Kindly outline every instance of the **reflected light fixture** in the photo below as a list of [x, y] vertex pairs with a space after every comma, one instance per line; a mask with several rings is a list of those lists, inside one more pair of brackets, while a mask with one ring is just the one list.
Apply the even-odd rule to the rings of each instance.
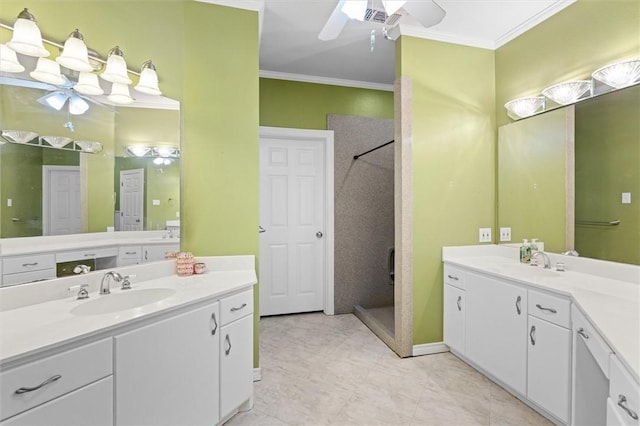
[[169, 165], [173, 162], [172, 161], [171, 159], [158, 157], [153, 160], [153, 163], [157, 165]]
[[23, 144], [31, 141], [39, 136], [38, 134], [30, 131], [18, 130], [2, 130], [2, 137], [10, 142], [19, 143]]
[[74, 95], [69, 98], [69, 113], [73, 115], [81, 115], [85, 113], [89, 108], [89, 104], [85, 100], [78, 96]]
[[62, 53], [56, 60], [60, 65], [72, 70], [82, 72], [89, 72], [94, 69], [88, 60], [88, 51], [83, 35], [76, 28], [69, 36], [67, 40], [65, 41]]
[[46, 142], [50, 145], [56, 148], [62, 148], [72, 142], [72, 139], [62, 136], [41, 136], [41, 138], [40, 139], [45, 141]]
[[125, 84], [117, 83], [113, 83], [111, 93], [107, 97], [110, 101], [114, 103], [123, 105], [132, 103], [134, 100], [130, 95], [129, 86]]
[[165, 146], [161, 147], [159, 147], [155, 148], [155, 153], [159, 156], [164, 158], [172, 156], [176, 148]]
[[77, 83], [73, 87], [76, 91], [82, 94], [89, 95], [101, 95], [105, 92], [101, 87], [98, 80], [98, 76], [95, 74], [87, 72], [80, 72]]
[[46, 96], [41, 99], [49, 106], [59, 111], [64, 106], [66, 102], [69, 97], [69, 95], [62, 91], [55, 91]]
[[640, 60], [627, 60], [604, 66], [593, 72], [592, 77], [597, 80], [609, 86], [616, 88], [622, 88], [633, 84], [640, 80]]
[[366, 13], [368, 0], [344, 0], [341, 10], [346, 15], [351, 19], [363, 21]]
[[75, 141], [75, 144], [80, 147], [82, 151], [90, 153], [94, 153], [102, 151], [103, 147], [101, 143], [96, 141]]
[[143, 157], [152, 150], [151, 149], [151, 148], [141, 145], [132, 145], [127, 147], [127, 152], [131, 155], [135, 156], [136, 157]]
[[51, 54], [44, 48], [41, 33], [36, 23], [35, 17], [29, 11], [26, 7], [18, 16], [14, 24], [12, 39], [6, 44], [14, 51], [28, 56], [39, 57], [47, 57]]
[[151, 60], [148, 60], [143, 63], [141, 68], [141, 72], [139, 82], [134, 88], [138, 91], [148, 94], [153, 95], [161, 95], [158, 85], [158, 78], [155, 66]]
[[549, 87], [543, 90], [542, 94], [549, 99], [561, 105], [567, 105], [575, 102], [585, 94], [591, 90], [592, 84], [590, 80], [577, 80], [575, 81], [564, 82]]
[[109, 82], [128, 85], [132, 82], [128, 76], [127, 66], [124, 58], [124, 54], [118, 46], [114, 46], [108, 53], [107, 61], [105, 71], [99, 76]]
[[542, 110], [545, 105], [545, 96], [534, 96], [532, 97], [525, 97], [512, 100], [506, 103], [504, 107], [508, 110], [509, 114], [512, 118], [522, 118], [530, 116]]
[[15, 51], [10, 48], [5, 44], [0, 44], [0, 71], [4, 72], [15, 73], [23, 72], [25, 69], [18, 61], [17, 56]]
[[391, 16], [401, 8], [403, 7], [406, 2], [406, 0], [382, 0], [383, 5], [388, 16]]
[[54, 85], [62, 85], [67, 81], [60, 71], [60, 65], [56, 62], [47, 58], [42, 57], [38, 59], [35, 70], [29, 73], [30, 76], [36, 80]]

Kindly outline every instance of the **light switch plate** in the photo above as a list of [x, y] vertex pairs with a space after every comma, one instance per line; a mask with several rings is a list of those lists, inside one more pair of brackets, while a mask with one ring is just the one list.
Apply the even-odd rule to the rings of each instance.
[[159, 206], [160, 204], [160, 200], [158, 200], [154, 199], [152, 202], [153, 205], [155, 206]]
[[500, 227], [500, 239], [498, 239], [502, 242], [507, 242], [511, 241], [511, 228], [509, 227]]
[[621, 194], [621, 200], [622, 204], [631, 204], [631, 194], [630, 192], [626, 192]]
[[12, 207], [12, 200], [13, 199], [9, 198], [7, 200], [7, 207]]
[[491, 242], [491, 228], [479, 228], [479, 242]]

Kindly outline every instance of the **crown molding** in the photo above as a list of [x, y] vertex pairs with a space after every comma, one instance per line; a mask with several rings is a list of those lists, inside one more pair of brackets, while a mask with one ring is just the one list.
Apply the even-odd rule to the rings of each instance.
[[259, 70], [259, 77], [264, 78], [294, 81], [329, 85], [368, 89], [386, 91], [393, 91], [394, 89], [392, 84], [385, 84], [362, 81], [342, 79], [300, 74], [288, 73], [264, 70]]
[[495, 47], [495, 43], [491, 40], [467, 37], [417, 26], [403, 24], [399, 24], [397, 30], [393, 32], [392, 38], [400, 35], [451, 43], [456, 44], [493, 50]]

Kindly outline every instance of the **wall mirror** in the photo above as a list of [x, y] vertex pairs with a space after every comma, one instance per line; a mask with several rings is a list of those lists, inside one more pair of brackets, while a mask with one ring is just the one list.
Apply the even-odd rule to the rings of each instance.
[[498, 159], [498, 226], [512, 228], [512, 242], [518, 243], [524, 238], [538, 238], [545, 243], [545, 250], [557, 253], [574, 248], [581, 256], [640, 265], [640, 84], [583, 100], [571, 106], [564, 107], [502, 126], [499, 130]]
[[[71, 115], [66, 107], [58, 111], [38, 101], [49, 92], [42, 89], [6, 84], [11, 79], [3, 79], [0, 85], [1, 117], [0, 126], [1, 130], [29, 130], [41, 136], [64, 136], [76, 141], [99, 141], [102, 145], [101, 152], [91, 153], [37, 146], [38, 140], [23, 144], [0, 141], [0, 238], [99, 232], [110, 230], [164, 230], [168, 220], [179, 220], [180, 195], [179, 190], [179, 158], [164, 158], [156, 152], [140, 152], [141, 158], [126, 149], [131, 146], [160, 147], [179, 147], [180, 135], [180, 114], [178, 102], [163, 98], [155, 104], [146, 103], [124, 107], [117, 107], [91, 102], [88, 110], [80, 115]], [[73, 143], [64, 148], [74, 147]]]

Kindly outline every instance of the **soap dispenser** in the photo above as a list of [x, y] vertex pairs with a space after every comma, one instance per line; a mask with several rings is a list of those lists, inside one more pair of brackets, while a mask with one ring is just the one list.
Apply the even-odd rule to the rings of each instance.
[[524, 239], [523, 242], [522, 246], [520, 248], [520, 262], [525, 263], [530, 263], [531, 255], [531, 247], [527, 239]]
[[537, 238], [533, 238], [530, 245], [531, 249], [531, 253], [533, 253], [539, 251], [538, 245], [537, 243], [538, 239]]

